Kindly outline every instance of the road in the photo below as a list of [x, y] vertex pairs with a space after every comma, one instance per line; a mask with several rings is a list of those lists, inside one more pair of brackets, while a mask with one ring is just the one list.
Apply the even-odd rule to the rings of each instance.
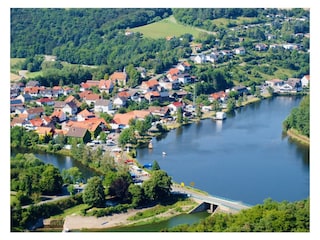
[[202, 194], [195, 191], [178, 185], [174, 185], [172, 188], [172, 191], [177, 193], [178, 192], [186, 194], [188, 194], [189, 197], [199, 201], [199, 200], [203, 202], [212, 203], [216, 205], [223, 206], [228, 208], [233, 211], [237, 212], [243, 209], [247, 209], [251, 207], [250, 205], [243, 203], [239, 201], [235, 201], [223, 198], [210, 195]]

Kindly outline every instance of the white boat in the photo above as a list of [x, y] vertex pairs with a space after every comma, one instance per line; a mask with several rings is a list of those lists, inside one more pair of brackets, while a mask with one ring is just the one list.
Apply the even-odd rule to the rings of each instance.
[[166, 152], [162, 152], [162, 155], [166, 155]]
[[218, 120], [222, 120], [226, 119], [226, 113], [224, 112], [216, 112], [216, 114], [215, 119]]

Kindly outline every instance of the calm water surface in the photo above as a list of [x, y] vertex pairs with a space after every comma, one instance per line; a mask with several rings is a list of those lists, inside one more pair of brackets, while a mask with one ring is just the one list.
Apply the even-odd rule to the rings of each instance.
[[[178, 183], [183, 182], [187, 185], [194, 183], [196, 187], [213, 195], [241, 201], [250, 204], [262, 203], [264, 199], [269, 198], [278, 201], [288, 200], [293, 201], [304, 199], [309, 196], [309, 148], [292, 142], [282, 132], [282, 122], [289, 114], [292, 108], [299, 105], [301, 98], [291, 97], [275, 97], [237, 110], [224, 121], [216, 121], [209, 119], [171, 131], [162, 139], [153, 139], [153, 149], [138, 149], [137, 154], [138, 161], [142, 164], [151, 163], [156, 160], [162, 169], [166, 171]], [[161, 155], [163, 151], [167, 153], [166, 156]]]

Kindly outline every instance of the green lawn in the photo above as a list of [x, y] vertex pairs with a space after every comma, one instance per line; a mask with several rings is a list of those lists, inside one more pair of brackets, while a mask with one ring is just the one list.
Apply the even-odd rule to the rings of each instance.
[[81, 215], [81, 212], [89, 207], [88, 206], [87, 204], [81, 204], [76, 206], [75, 206], [71, 208], [65, 209], [63, 213], [58, 215], [54, 215], [49, 218], [54, 219], [64, 219], [66, 216], [74, 214], [77, 215]]
[[149, 37], [155, 39], [160, 38], [164, 38], [168, 36], [174, 36], [178, 37], [182, 35], [187, 33], [191, 34], [195, 37], [198, 37], [198, 35], [201, 31], [189, 26], [186, 26], [176, 22], [172, 15], [170, 17], [154, 23], [139, 27], [131, 29], [131, 31], [135, 32], [139, 32], [143, 34], [145, 37]]

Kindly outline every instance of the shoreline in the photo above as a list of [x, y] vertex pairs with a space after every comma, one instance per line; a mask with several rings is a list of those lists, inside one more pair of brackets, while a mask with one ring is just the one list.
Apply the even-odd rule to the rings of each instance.
[[310, 138], [309, 138], [306, 136], [302, 135], [297, 132], [297, 130], [293, 129], [288, 129], [286, 133], [288, 137], [295, 141], [296, 141], [302, 144], [310, 146]]

